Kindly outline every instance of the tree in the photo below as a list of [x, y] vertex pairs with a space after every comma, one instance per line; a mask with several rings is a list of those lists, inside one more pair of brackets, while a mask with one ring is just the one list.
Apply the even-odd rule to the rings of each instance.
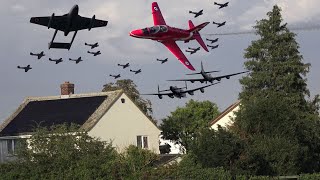
[[171, 112], [171, 115], [164, 119], [160, 127], [162, 130], [163, 138], [171, 140], [184, 146], [188, 150], [190, 142], [195, 138], [197, 132], [203, 128], [208, 128], [208, 123], [220, 114], [220, 113], [216, 104], [209, 101], [197, 102], [199, 101], [191, 100], [187, 102], [185, 107], [179, 107], [173, 112]]
[[[245, 58], [249, 59], [245, 63], [245, 67], [252, 72], [248, 76], [239, 80], [243, 87], [243, 91], [239, 95], [241, 102], [240, 109], [236, 116], [232, 130], [245, 140], [247, 149], [242, 153], [241, 167], [250, 173], [258, 175], [282, 175], [303, 173], [319, 171], [320, 157], [320, 149], [319, 102], [318, 95], [311, 101], [304, 99], [311, 96], [307, 87], [305, 75], [308, 71], [309, 64], [303, 63], [303, 58], [299, 51], [299, 46], [295, 39], [295, 34], [289, 31], [281, 16], [281, 11], [278, 6], [274, 6], [272, 11], [267, 13], [268, 18], [258, 21], [256, 26], [254, 27], [260, 39], [253, 41], [251, 45], [245, 50]], [[253, 160], [252, 157], [256, 157], [259, 160]]]
[[104, 85], [102, 91], [104, 92], [118, 90], [122, 89], [136, 104], [151, 120], [152, 118], [152, 110], [151, 105], [152, 105], [150, 100], [144, 99], [141, 97], [136, 85], [135, 84], [131, 79], [124, 79], [122, 80], [117, 80], [116, 83], [109, 83]]

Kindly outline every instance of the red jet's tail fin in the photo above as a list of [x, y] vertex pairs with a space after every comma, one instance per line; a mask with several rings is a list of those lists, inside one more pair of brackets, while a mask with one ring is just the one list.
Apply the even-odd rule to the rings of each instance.
[[194, 26], [194, 25], [190, 19], [189, 22], [189, 32], [191, 32], [195, 35], [193, 35], [194, 39], [196, 39], [199, 44], [201, 45], [204, 50], [208, 52], [207, 46], [205, 44], [199, 33], [199, 31], [203, 29], [205, 26], [209, 24], [209, 22], [206, 22], [201, 24], [197, 26]]

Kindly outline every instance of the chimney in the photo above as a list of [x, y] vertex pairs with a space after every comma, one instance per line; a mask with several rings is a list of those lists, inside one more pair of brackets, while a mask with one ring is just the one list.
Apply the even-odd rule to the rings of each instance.
[[64, 83], [60, 85], [61, 90], [61, 94], [62, 96], [65, 95], [69, 95], [74, 94], [74, 84], [73, 84], [68, 81], [64, 82]]

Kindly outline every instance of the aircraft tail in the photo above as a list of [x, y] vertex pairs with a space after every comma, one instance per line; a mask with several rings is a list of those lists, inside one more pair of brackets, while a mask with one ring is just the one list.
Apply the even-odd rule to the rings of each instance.
[[206, 22], [201, 24], [197, 26], [194, 26], [194, 25], [190, 19], [189, 21], [189, 32], [192, 32], [194, 34], [193, 37], [193, 38], [197, 40], [197, 41], [202, 47], [205, 51], [209, 52], [209, 51], [200, 35], [199, 31], [203, 29], [205, 26], [209, 24], [209, 22]]

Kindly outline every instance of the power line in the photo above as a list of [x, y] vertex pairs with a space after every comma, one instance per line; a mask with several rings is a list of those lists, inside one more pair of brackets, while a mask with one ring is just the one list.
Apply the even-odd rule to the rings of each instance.
[[[231, 32], [215, 33], [204, 34], [204, 36], [221, 36], [238, 35], [243, 35], [254, 34], [257, 32], [254, 30], [249, 30], [247, 31]], [[320, 25], [312, 25], [314, 26], [299, 27], [295, 27], [289, 28], [289, 30], [294, 31], [315, 31], [320, 30]]]

